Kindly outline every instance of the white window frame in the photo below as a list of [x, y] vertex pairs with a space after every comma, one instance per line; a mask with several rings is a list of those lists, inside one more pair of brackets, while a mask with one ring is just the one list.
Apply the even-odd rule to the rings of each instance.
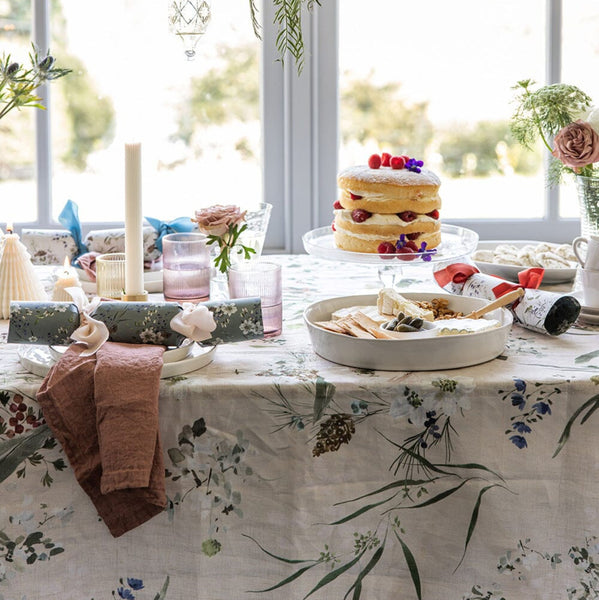
[[[332, 205], [337, 196], [336, 175], [338, 168], [339, 123], [338, 82], [339, 0], [322, 0], [322, 4], [304, 18], [306, 58], [302, 74], [298, 77], [292, 59], [286, 60], [286, 68], [281, 68], [275, 45], [274, 6], [267, 0], [263, 4], [262, 18], [263, 22], [262, 67], [263, 179], [264, 199], [274, 205], [267, 241], [267, 252], [294, 253], [303, 252], [302, 235], [313, 228], [328, 225], [332, 219]], [[546, 188], [546, 217], [542, 219], [519, 219], [509, 217], [489, 220], [471, 219], [445, 220], [476, 230], [482, 239], [538, 239], [561, 242], [570, 240], [579, 233], [579, 219], [564, 219], [559, 217], [559, 188]], [[58, 224], [51, 217], [51, 138], [50, 134], [51, 100], [48, 86], [41, 86], [39, 93], [47, 107], [47, 111], [36, 111], [36, 163], [38, 220], [29, 226], [56, 228]], [[561, 50], [562, 0], [547, 0], [546, 83], [560, 82], [561, 74]], [[43, 54], [49, 48], [49, 0], [32, 0], [34, 24], [34, 41]], [[117, 223], [83, 223], [83, 229], [119, 226]]]

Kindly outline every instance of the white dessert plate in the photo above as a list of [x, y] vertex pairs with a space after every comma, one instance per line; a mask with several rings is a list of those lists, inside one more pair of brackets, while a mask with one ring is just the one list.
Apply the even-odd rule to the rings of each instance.
[[[145, 290], [149, 293], [158, 293], [163, 291], [163, 279], [162, 270], [144, 271], [144, 284]], [[89, 277], [85, 271], [76, 267], [75, 270], [81, 283], [83, 289], [86, 293], [95, 294], [96, 292], [96, 283], [91, 281]]]
[[[193, 348], [193, 341], [186, 338], [180, 347], [172, 347], [165, 351], [163, 355], [163, 364], [172, 363], [185, 359], [191, 352]], [[69, 346], [49, 346], [49, 350], [52, 357], [55, 361], [58, 361]]]
[[[193, 343], [186, 356], [182, 359], [164, 363], [162, 368], [161, 379], [182, 375], [199, 369], [211, 363], [214, 358], [214, 352], [217, 346], [210, 346], [202, 347]], [[45, 377], [56, 361], [48, 346], [26, 345], [21, 345], [18, 350], [18, 354], [21, 365], [32, 374]]]
[[[386, 266], [392, 263], [404, 266], [420, 266], [428, 264], [419, 258], [410, 261], [393, 259], [395, 257], [401, 257], [405, 258], [405, 254], [389, 255], [380, 255], [376, 253], [362, 253], [343, 250], [336, 247], [333, 232], [330, 226], [315, 229], [308, 232], [302, 237], [304, 247], [307, 253], [323, 259]], [[430, 263], [451, 260], [470, 255], [474, 250], [478, 242], [478, 234], [472, 230], [447, 224], [441, 224], [441, 243], [434, 254], [432, 254]]]
[[[316, 302], [307, 307], [304, 313], [304, 320], [308, 328], [314, 351], [323, 358], [342, 365], [367, 369], [397, 371], [426, 371], [466, 367], [489, 361], [503, 352], [513, 321], [512, 313], [503, 308], [487, 313], [483, 318], [494, 319], [500, 322], [501, 326], [476, 333], [430, 337], [428, 332], [410, 334], [402, 339], [370, 339], [356, 338], [328, 331], [316, 325], [316, 322], [330, 320], [331, 314], [340, 309], [355, 306], [376, 306], [377, 294], [338, 297]], [[406, 298], [414, 300], [430, 300], [441, 297], [448, 298], [450, 309], [467, 314], [487, 304], [488, 300], [438, 293], [413, 292], [401, 294]]]
[[[515, 265], [506, 265], [479, 261], [475, 259], [475, 264], [480, 271], [484, 273], [500, 277], [509, 281], [518, 282], [518, 273], [531, 267]], [[568, 282], [573, 280], [576, 274], [576, 263], [572, 263], [572, 268], [545, 268], [542, 284], [552, 284]], [[498, 244], [508, 244], [520, 248], [528, 245], [538, 245], [543, 243], [539, 241], [519, 240], [492, 240], [479, 242], [475, 250], [494, 250]]]

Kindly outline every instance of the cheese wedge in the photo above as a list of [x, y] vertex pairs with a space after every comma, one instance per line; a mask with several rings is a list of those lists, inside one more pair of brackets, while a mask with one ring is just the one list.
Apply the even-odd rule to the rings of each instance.
[[407, 299], [402, 296], [392, 288], [384, 288], [379, 291], [377, 302], [377, 306], [378, 312], [382, 315], [389, 315], [396, 316], [399, 312], [403, 312], [406, 316], [419, 317], [426, 321], [434, 321], [434, 315], [432, 311], [423, 309], [413, 302]]

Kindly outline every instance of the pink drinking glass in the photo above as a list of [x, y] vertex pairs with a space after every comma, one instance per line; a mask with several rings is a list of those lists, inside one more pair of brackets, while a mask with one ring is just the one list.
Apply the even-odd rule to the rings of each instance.
[[191, 302], [195, 303], [208, 300], [210, 296], [210, 284], [211, 268], [209, 252], [206, 242], [207, 236], [201, 233], [177, 233], [164, 236], [162, 240], [163, 250], [163, 291], [165, 300], [179, 302]]
[[228, 273], [229, 298], [260, 297], [261, 303], [264, 331], [264, 337], [273, 337], [281, 334], [282, 330], [282, 273], [280, 265], [268, 262], [256, 261], [247, 261], [230, 266]]

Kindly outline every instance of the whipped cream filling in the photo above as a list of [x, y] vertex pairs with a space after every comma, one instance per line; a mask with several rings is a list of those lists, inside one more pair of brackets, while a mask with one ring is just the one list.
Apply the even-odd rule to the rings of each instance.
[[351, 216], [352, 211], [343, 209], [336, 209], [334, 210], [336, 221], [341, 224], [345, 222], [351, 222], [357, 225], [376, 225], [381, 226], [390, 225], [404, 227], [413, 224], [429, 222], [438, 222], [438, 219], [435, 219], [427, 215], [420, 215], [415, 219], [409, 222], [404, 221], [396, 214], [387, 214], [373, 213], [368, 219], [361, 223], [356, 223]]
[[[379, 201], [383, 202], [391, 201], [395, 201], [396, 199], [382, 193], [371, 192], [365, 191], [351, 190], [347, 188], [342, 188], [347, 192], [356, 196], [360, 196], [362, 200], [363, 199], [376, 202]], [[425, 201], [428, 202], [436, 200], [440, 200], [439, 194], [431, 194], [426, 196]], [[416, 202], [423, 201], [422, 196], [422, 192], [411, 199]]]
[[[344, 229], [339, 229], [338, 232], [344, 235], [367, 241], [386, 241], [397, 242], [397, 235], [383, 234], [365, 234], [355, 233], [351, 231]], [[432, 233], [421, 233], [420, 237], [415, 241], [418, 243], [425, 241], [427, 235], [432, 235]]]

